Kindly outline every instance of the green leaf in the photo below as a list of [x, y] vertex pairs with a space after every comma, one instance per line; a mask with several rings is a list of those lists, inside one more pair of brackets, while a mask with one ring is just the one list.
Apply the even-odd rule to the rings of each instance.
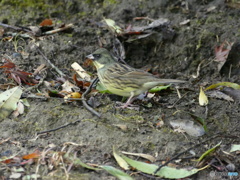
[[155, 93], [168, 88], [169, 86], [170, 88], [170, 83], [169, 85], [163, 86], [157, 86], [149, 90], [150, 93]]
[[84, 163], [78, 158], [75, 158], [69, 155], [70, 154], [65, 154], [64, 157], [65, 158], [69, 160], [75, 165], [79, 165], [85, 168], [92, 170], [101, 170], [99, 168], [95, 168]]
[[200, 161], [205, 157], [213, 152], [215, 152], [218, 147], [220, 146], [221, 142], [217, 144], [217, 145], [210, 149], [204, 152], [201, 156], [197, 161]]
[[22, 102], [24, 106], [30, 107], [30, 105], [27, 99], [25, 98], [26, 99], [21, 99], [20, 102]]
[[26, 176], [22, 177], [22, 180], [28, 180], [35, 179], [39, 179], [41, 176], [38, 174], [33, 174], [29, 175], [24, 175]]
[[239, 151], [240, 151], [240, 144], [233, 144], [232, 146], [231, 144], [231, 148], [230, 152]]
[[101, 168], [105, 170], [109, 173], [116, 177], [120, 180], [133, 180], [133, 178], [127, 174], [122, 171], [115, 168], [114, 167], [105, 165], [106, 166], [100, 166]]
[[205, 89], [205, 91], [208, 90], [216, 88], [220, 86], [224, 86], [233, 88], [234, 89], [240, 89], [240, 85], [235, 83], [227, 82], [222, 82], [215, 84], [211, 85]]
[[[192, 175], [197, 173], [199, 170], [194, 168], [194, 169], [189, 170], [182, 168], [177, 169], [172, 167], [165, 166], [161, 168], [155, 175], [163, 178], [174, 179], [184, 178]], [[149, 174], [154, 175], [155, 170], [159, 167], [158, 166], [154, 164], [150, 164], [134, 160], [131, 159], [123, 155], [122, 154], [122, 158], [130, 165], [140, 171]]]
[[115, 21], [111, 19], [104, 19], [104, 20], [108, 26], [110, 30], [114, 33], [121, 34], [123, 31], [121, 27], [117, 26]]
[[207, 132], [208, 132], [207, 126], [204, 118], [202, 118], [191, 113], [187, 112], [194, 120], [202, 125], [206, 133]]
[[15, 87], [13, 88], [8, 90], [0, 94], [0, 121], [7, 117], [12, 111], [16, 110], [17, 106], [17, 102], [18, 102], [21, 96], [22, 92], [21, 88], [19, 87]]
[[127, 163], [118, 153], [115, 149], [115, 147], [113, 147], [113, 155], [119, 166], [125, 170], [129, 170], [130, 169], [128, 164]]

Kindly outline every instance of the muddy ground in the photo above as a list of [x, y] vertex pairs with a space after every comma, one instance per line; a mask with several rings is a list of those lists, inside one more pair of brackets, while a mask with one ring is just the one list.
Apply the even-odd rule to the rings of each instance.
[[[120, 27], [149, 25], [150, 21], [146, 20], [134, 20], [135, 17], [147, 17], [152, 19], [167, 18], [171, 23], [164, 29], [154, 29], [154, 34], [148, 37], [133, 41], [127, 42], [126, 37], [118, 37], [126, 51], [126, 62], [133, 67], [140, 68], [145, 66], [160, 77], [186, 80], [187, 83], [179, 85], [179, 91], [183, 97], [179, 101], [176, 89], [167, 90], [157, 93], [153, 99], [146, 101], [138, 101], [134, 103], [140, 106], [140, 110], [119, 109], [115, 108], [115, 102], [121, 100], [118, 96], [99, 93], [95, 95], [95, 101], [101, 104], [94, 109], [102, 114], [101, 119], [95, 116], [83, 107], [82, 102], [64, 103], [63, 98], [50, 98], [46, 100], [34, 98], [27, 98], [30, 106], [26, 108], [24, 114], [15, 118], [9, 117], [0, 122], [0, 153], [8, 151], [12, 154], [25, 155], [33, 152], [37, 149], [43, 151], [50, 148], [54, 151], [69, 151], [86, 163], [102, 165], [110, 165], [121, 169], [112, 156], [112, 146], [122, 151], [150, 154], [156, 158], [155, 164], [160, 164], [186, 149], [219, 133], [224, 134], [193, 149], [196, 158], [208, 149], [222, 141], [220, 150], [229, 151], [231, 144], [239, 144], [240, 140], [239, 105], [239, 97], [233, 96], [234, 102], [216, 98], [210, 98], [207, 107], [201, 107], [198, 102], [199, 86], [207, 87], [212, 84], [228, 81], [240, 84], [239, 58], [240, 59], [238, 42], [240, 37], [239, 4], [233, 1], [213, 0], [196, 0], [186, 1], [158, 0], [142, 1], [138, 0], [120, 1], [111, 0], [71, 1], [58, 1], [46, 0], [35, 3], [28, 1], [24, 3], [13, 1], [0, 1], [0, 22], [12, 25], [17, 25], [26, 27], [39, 25], [42, 20], [50, 18], [59, 23], [74, 24], [73, 28], [67, 31], [32, 39], [20, 39], [15, 47], [13, 41], [0, 41], [1, 65], [4, 61], [4, 57], [9, 56], [23, 71], [32, 72], [41, 64], [45, 64], [49, 67], [40, 75], [46, 81], [56, 80], [60, 75], [46, 61], [32, 45], [31, 41], [37, 43], [44, 54], [57, 67], [71, 79], [74, 72], [70, 66], [74, 62], [84, 65], [85, 56], [102, 46], [113, 52], [113, 47], [116, 43], [114, 35], [104, 26], [103, 17], [113, 19]], [[168, 122], [181, 119], [195, 121], [188, 113], [205, 119], [208, 131], [204, 136], [196, 137], [174, 131]], [[69, 173], [69, 179], [117, 179], [104, 171], [97, 172], [79, 167], [72, 167]], [[225, 41], [235, 42], [234, 49], [230, 52], [228, 61], [219, 73], [217, 67], [218, 63], [213, 61], [214, 57], [214, 48]], [[66, 174], [59, 164], [51, 169], [47, 162], [39, 166], [38, 173], [45, 179], [67, 179]], [[219, 155], [215, 154], [204, 165], [217, 157], [221, 159], [222, 167], [232, 163], [236, 168], [228, 171], [240, 172], [239, 154], [226, 163]], [[211, 166], [188, 179], [220, 179], [209, 175], [211, 171], [218, 171], [216, 167]], [[13, 170], [12, 166], [1, 165], [0, 172], [0, 179], [9, 179]], [[82, 121], [58, 130], [37, 136], [37, 132], [53, 129], [76, 120]], [[43, 84], [38, 87], [32, 89], [27, 93], [42, 94], [47, 93], [47, 89]], [[185, 159], [180, 162], [172, 161], [180, 167], [196, 166], [196, 163]], [[37, 163], [24, 166], [25, 170], [24, 174], [35, 174]], [[10, 79], [0, 69], [0, 76], [1, 84], [16, 83]], [[132, 177], [136, 179], [150, 179], [150, 177], [135, 173]], [[89, 67], [85, 69], [95, 77], [97, 71], [93, 68]], [[63, 150], [63, 145], [68, 142], [75, 143], [79, 145], [70, 144]], [[196, 77], [198, 66], [202, 63], [198, 77]], [[181, 157], [194, 156], [188, 152]], [[6, 32], [15, 32], [10, 27]], [[158, 126], [161, 121], [165, 122], [163, 126]], [[30, 87], [23, 83], [23, 89]], [[218, 160], [215, 165], [220, 168]], [[191, 21], [179, 25], [186, 20]], [[22, 52], [29, 55], [23, 57]], [[229, 175], [221, 178], [229, 179]], [[8, 138], [10, 138], [7, 142], [2, 142]], [[16, 50], [20, 55], [16, 56]], [[176, 113], [179, 109], [182, 113]]]

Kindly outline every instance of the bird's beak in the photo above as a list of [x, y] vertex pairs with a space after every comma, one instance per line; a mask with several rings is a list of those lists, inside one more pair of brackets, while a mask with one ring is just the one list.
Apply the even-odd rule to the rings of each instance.
[[88, 59], [94, 60], [94, 56], [91, 54], [90, 54], [85, 57]]

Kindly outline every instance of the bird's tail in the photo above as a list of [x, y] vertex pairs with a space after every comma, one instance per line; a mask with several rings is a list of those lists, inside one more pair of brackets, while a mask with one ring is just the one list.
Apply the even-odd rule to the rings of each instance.
[[187, 81], [180, 80], [174, 79], [161, 79], [160, 78], [159, 83], [167, 84], [172, 83], [174, 84], [177, 83], [186, 83]]

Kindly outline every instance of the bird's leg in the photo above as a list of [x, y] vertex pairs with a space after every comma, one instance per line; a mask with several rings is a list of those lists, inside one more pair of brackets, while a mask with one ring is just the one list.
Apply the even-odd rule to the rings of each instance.
[[135, 106], [135, 108], [139, 106], [136, 106], [132, 104], [131, 103], [137, 98], [134, 98], [134, 94], [132, 91], [131, 94], [126, 103], [116, 102], [118, 106], [118, 107], [115, 108], [125, 108], [134, 109]]
[[132, 92], [131, 91], [131, 95], [128, 99], [126, 103], [122, 106], [121, 107], [121, 108], [125, 108], [133, 104], [130, 104], [133, 102], [135, 98], [132, 97], [134, 97], [134, 93]]

